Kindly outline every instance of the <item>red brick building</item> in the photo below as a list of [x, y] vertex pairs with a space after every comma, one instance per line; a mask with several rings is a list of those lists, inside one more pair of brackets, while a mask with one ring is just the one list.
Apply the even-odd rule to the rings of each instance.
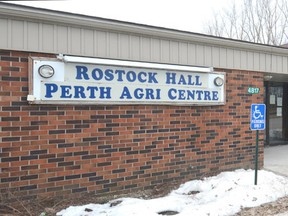
[[[288, 51], [283, 48], [230, 40], [185, 32], [92, 17], [0, 3], [0, 31], [1, 35], [0, 46], [0, 134], [0, 186], [1, 194], [8, 195], [10, 190], [18, 196], [26, 197], [70, 195], [76, 193], [94, 193], [100, 196], [110, 193], [128, 193], [134, 190], [152, 189], [160, 185], [200, 178], [227, 170], [254, 168], [255, 142], [255, 132], [250, 130], [250, 107], [252, 103], [265, 103], [264, 76], [273, 75], [273, 81], [279, 81], [286, 77], [288, 64]], [[33, 62], [31, 58], [57, 59], [58, 54], [75, 56], [180, 66], [212, 67], [214, 72], [225, 72], [225, 103], [216, 105], [157, 103], [107, 103], [101, 104], [71, 103], [30, 103], [26, 96], [31, 95]], [[264, 138], [269, 142], [267, 131], [260, 131], [260, 151], [259, 162], [261, 167], [263, 163]], [[256, 94], [248, 94], [248, 87], [260, 88], [260, 92]], [[265, 82], [266, 88], [273, 87], [273, 82]], [[283, 104], [287, 103], [283, 96]]]

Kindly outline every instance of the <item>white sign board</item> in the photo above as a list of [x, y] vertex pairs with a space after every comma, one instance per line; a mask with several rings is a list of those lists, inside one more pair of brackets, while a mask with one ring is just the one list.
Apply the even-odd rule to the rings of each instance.
[[[218, 105], [225, 104], [225, 73], [220, 73], [208, 71], [204, 73], [202, 68], [193, 67], [193, 71], [189, 71], [189, 67], [185, 67], [184, 71], [180, 66], [178, 71], [176, 65], [174, 69], [161, 64], [150, 64], [144, 65], [140, 63], [138, 68], [134, 61], [130, 66], [128, 61], [121, 65], [117, 63], [108, 65], [101, 63], [66, 62], [66, 61], [54, 59], [33, 59], [32, 66], [31, 82], [32, 86], [28, 98], [29, 103], [53, 104], [66, 103], [79, 104], [153, 104], [158, 105], [162, 104], [177, 105]], [[46, 78], [41, 75], [44, 65], [54, 71]]]

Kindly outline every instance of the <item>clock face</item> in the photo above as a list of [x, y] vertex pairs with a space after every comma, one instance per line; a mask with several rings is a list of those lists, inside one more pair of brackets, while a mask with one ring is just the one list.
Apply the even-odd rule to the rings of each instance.
[[222, 78], [218, 77], [214, 79], [214, 84], [217, 86], [222, 86], [224, 82], [224, 80]]

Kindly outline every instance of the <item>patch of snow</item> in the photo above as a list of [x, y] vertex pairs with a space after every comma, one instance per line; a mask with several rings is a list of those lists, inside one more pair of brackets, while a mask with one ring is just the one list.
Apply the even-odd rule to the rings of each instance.
[[[258, 185], [254, 186], [254, 176], [255, 172], [252, 170], [241, 170], [243, 169], [232, 172], [224, 172], [218, 175], [200, 180], [190, 181], [181, 185], [178, 189], [173, 191], [168, 195], [164, 197], [146, 200], [135, 198], [121, 198], [110, 202], [121, 201], [117, 206], [111, 206], [110, 203], [102, 204], [92, 204], [81, 206], [71, 206], [57, 213], [57, 216], [145, 216], [159, 216], [159, 213], [165, 211], [176, 211], [180, 213], [177, 216], [205, 215], [216, 216], [223, 216], [232, 215], [238, 212], [243, 208], [248, 207], [254, 207], [266, 203], [271, 202], [288, 195], [288, 178], [274, 174], [274, 173], [262, 170], [258, 171]], [[91, 212], [84, 211], [91, 208]]]
[[288, 216], [288, 212], [284, 213], [281, 213], [273, 216]]

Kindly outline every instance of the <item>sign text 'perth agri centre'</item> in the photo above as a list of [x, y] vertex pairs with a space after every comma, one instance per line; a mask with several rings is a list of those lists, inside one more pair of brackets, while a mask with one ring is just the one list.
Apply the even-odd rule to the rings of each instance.
[[147, 63], [101, 59], [73, 57], [69, 57], [65, 56], [60, 59], [47, 59], [33, 58], [32, 63], [33, 67], [30, 76], [30, 82], [31, 86], [28, 100], [31, 103], [56, 104], [60, 103], [85, 104], [152, 104], [159, 105], [163, 104], [176, 105], [219, 105], [225, 103], [225, 74], [214, 72], [209, 68]]

